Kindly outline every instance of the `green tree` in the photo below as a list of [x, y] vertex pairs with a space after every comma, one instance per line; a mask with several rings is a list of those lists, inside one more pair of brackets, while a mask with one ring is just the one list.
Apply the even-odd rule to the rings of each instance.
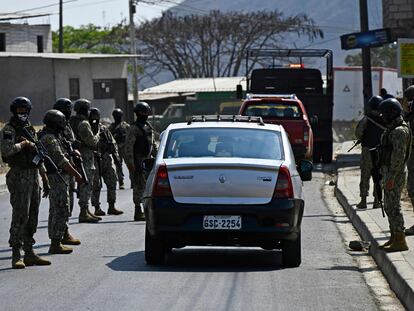
[[[104, 28], [91, 24], [83, 25], [78, 28], [75, 28], [71, 26], [65, 26], [63, 30], [64, 37], [63, 41], [64, 48], [64, 52], [69, 53], [101, 53], [105, 54], [124, 53], [128, 53], [128, 48], [126, 45], [127, 29], [124, 22], [110, 28]], [[57, 31], [52, 33], [53, 49], [54, 52], [58, 52], [59, 42], [59, 32]]]
[[[397, 50], [388, 46], [389, 45], [385, 45], [377, 48], [371, 48], [371, 66], [393, 68], [397, 68]], [[362, 55], [360, 51], [358, 54], [351, 55], [347, 55], [345, 59], [345, 63], [350, 66], [362, 66]]]

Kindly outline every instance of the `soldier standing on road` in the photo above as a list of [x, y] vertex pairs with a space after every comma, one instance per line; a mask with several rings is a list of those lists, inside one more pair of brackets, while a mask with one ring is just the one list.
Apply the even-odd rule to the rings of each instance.
[[[125, 144], [126, 136], [130, 126], [127, 122], [123, 121], [122, 120], [124, 112], [119, 108], [113, 109], [112, 115], [114, 119], [114, 122], [110, 124], [109, 128], [118, 146], [118, 150], [120, 158], [121, 165], [116, 167], [119, 185], [119, 189], [125, 189], [124, 182], [124, 177], [122, 169], [122, 164], [125, 158]], [[133, 181], [130, 175], [131, 184], [131, 188], [133, 188]]]
[[[70, 163], [69, 156], [65, 151], [62, 141], [63, 137], [61, 136], [66, 127], [66, 119], [64, 114], [57, 110], [49, 110], [45, 115], [43, 122], [45, 126], [39, 134], [40, 140], [46, 149], [50, 157], [62, 173], [58, 176], [59, 172], [48, 171], [48, 176], [50, 184], [49, 200], [50, 202], [48, 224], [48, 231], [51, 242], [49, 253], [54, 254], [70, 254], [74, 249], [62, 245], [62, 240], [67, 239], [68, 231], [68, 221], [70, 209], [70, 200], [69, 196], [70, 190], [70, 176], [74, 177], [77, 183], [82, 183], [82, 177]], [[76, 241], [80, 241], [72, 237]]]
[[[33, 252], [33, 247], [35, 241], [33, 237], [37, 229], [40, 198], [39, 172], [41, 173], [45, 195], [49, 188], [44, 166], [35, 164], [34, 159], [36, 155], [36, 146], [25, 137], [23, 132], [24, 128], [28, 130], [36, 140], [37, 138], [35, 130], [30, 123], [28, 119], [32, 106], [30, 100], [24, 97], [18, 97], [13, 100], [10, 109], [13, 115], [1, 132], [1, 150], [3, 161], [9, 165], [10, 169], [6, 176], [6, 182], [10, 195], [10, 202], [12, 206], [12, 219], [10, 229], [10, 236], [9, 243], [12, 248], [12, 269], [22, 269], [26, 266], [39, 265], [51, 265], [50, 261], [43, 259]], [[21, 250], [22, 246], [25, 253], [24, 260], [21, 259]]]
[[141, 207], [142, 198], [145, 187], [147, 176], [141, 166], [143, 161], [144, 160], [156, 154], [156, 150], [152, 128], [147, 121], [148, 117], [151, 113], [151, 108], [146, 102], [138, 102], [134, 108], [134, 112], [136, 115], [136, 121], [131, 126], [126, 137], [125, 150], [125, 160], [130, 173], [133, 177], [134, 186], [133, 191], [133, 199], [135, 207], [134, 221], [140, 221], [145, 220], [145, 217]]
[[[360, 186], [359, 184], [361, 201], [357, 205], [357, 209], [367, 209], [367, 197], [369, 192], [370, 180], [372, 173], [373, 164], [370, 152], [369, 150], [379, 145], [383, 129], [379, 126], [385, 127], [383, 121], [379, 115], [378, 110], [378, 106], [383, 100], [383, 98], [379, 96], [374, 96], [369, 100], [365, 115], [358, 124], [355, 131], [355, 134], [357, 138], [361, 143], [362, 148], [360, 165], [361, 173]], [[374, 201], [373, 208], [379, 208], [380, 205], [374, 188]]]
[[81, 184], [79, 187], [79, 204], [80, 208], [79, 221], [81, 223], [95, 223], [102, 219], [98, 216], [92, 214], [89, 210], [89, 205], [92, 189], [92, 182], [94, 175], [95, 168], [94, 159], [94, 150], [98, 150], [99, 138], [99, 134], [95, 134], [93, 133], [88, 119], [91, 106], [90, 100], [85, 99], [80, 99], [74, 102], [74, 109], [77, 115], [70, 117], [70, 124], [75, 134], [76, 139], [80, 141], [80, 148], [79, 150], [82, 156], [84, 163], [86, 174], [89, 181], [88, 183]]
[[123, 211], [116, 209], [115, 205], [116, 199], [116, 191], [117, 179], [116, 170], [114, 167], [114, 162], [112, 157], [119, 157], [116, 142], [108, 128], [100, 123], [100, 111], [96, 108], [91, 108], [89, 117], [89, 121], [91, 124], [92, 130], [94, 134], [99, 133], [100, 137], [99, 149], [95, 154], [96, 169], [94, 175], [92, 190], [92, 196], [91, 200], [92, 204], [95, 208], [95, 215], [104, 216], [105, 212], [100, 207], [100, 196], [102, 185], [102, 178], [105, 183], [107, 188], [108, 215], [118, 215], [123, 214]]
[[[409, 86], [404, 92], [403, 109], [406, 113], [404, 119], [409, 125], [413, 134], [414, 126], [414, 86]], [[410, 156], [407, 162], [407, 172], [408, 170], [407, 179], [407, 191], [410, 198], [411, 203], [414, 210], [414, 154], [413, 150], [414, 146], [414, 142], [412, 142]], [[406, 235], [414, 235], [414, 225], [405, 230]]]
[[388, 252], [404, 251], [408, 249], [405, 238], [404, 225], [404, 221], [400, 202], [402, 189], [404, 185], [406, 175], [405, 170], [405, 166], [410, 154], [411, 148], [411, 132], [408, 126], [403, 120], [402, 116], [403, 110], [401, 105], [396, 99], [392, 98], [383, 101], [379, 106], [379, 111], [387, 127], [381, 138], [380, 155], [381, 174], [383, 179], [384, 193], [384, 208], [388, 218], [391, 235], [391, 239], [379, 247]]
[[[80, 142], [76, 139], [74, 134], [72, 128], [69, 123], [70, 116], [72, 115], [73, 105], [71, 100], [67, 98], [59, 98], [56, 102], [52, 109], [58, 110], [64, 114], [66, 119], [66, 126], [63, 131], [62, 135], [66, 141], [72, 145], [73, 149], [78, 150], [80, 146]], [[76, 191], [75, 178], [71, 176], [69, 178], [69, 186], [70, 210], [69, 217], [72, 216], [73, 208], [75, 201], [75, 193]], [[70, 234], [66, 231], [64, 240], [62, 243], [66, 241], [66, 240], [70, 240]], [[75, 245], [72, 242], [71, 245]]]

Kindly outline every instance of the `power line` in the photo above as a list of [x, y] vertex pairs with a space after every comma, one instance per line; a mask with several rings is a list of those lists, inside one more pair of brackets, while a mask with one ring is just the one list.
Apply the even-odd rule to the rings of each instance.
[[[24, 13], [24, 12], [33, 11], [50, 7], [58, 6], [60, 4], [58, 3], [53, 3], [55, 4], [43, 5], [45, 6], [36, 7], [28, 9], [21, 10], [10, 13], [6, 13], [5, 15], [11, 14]], [[77, 0], [68, 0], [63, 2], [65, 5], [65, 3], [69, 3], [79, 1]]]

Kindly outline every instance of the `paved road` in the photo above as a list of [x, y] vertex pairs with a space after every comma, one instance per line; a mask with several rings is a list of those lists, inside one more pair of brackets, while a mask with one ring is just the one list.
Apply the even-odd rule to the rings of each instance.
[[[300, 268], [284, 269], [281, 265], [280, 253], [258, 249], [189, 248], [174, 251], [164, 267], [148, 267], [144, 261], [144, 224], [132, 222], [131, 190], [118, 191], [120, 206], [127, 214], [107, 217], [100, 224], [78, 224], [76, 218], [71, 219], [73, 233], [82, 240], [82, 245], [76, 248], [73, 254], [47, 256], [53, 263], [48, 267], [30, 267], [20, 271], [10, 269], [10, 251], [7, 244], [10, 213], [7, 195], [0, 196], [0, 310], [7, 310], [183, 310], [374, 310], [378, 308], [354, 260], [347, 254], [331, 213], [323, 201], [320, 190], [324, 182], [323, 175], [317, 172], [313, 181], [306, 183], [305, 189], [307, 202], [303, 226], [303, 262]], [[38, 252], [46, 255], [49, 244], [47, 237], [47, 202], [42, 203], [38, 233], [36, 235]]]

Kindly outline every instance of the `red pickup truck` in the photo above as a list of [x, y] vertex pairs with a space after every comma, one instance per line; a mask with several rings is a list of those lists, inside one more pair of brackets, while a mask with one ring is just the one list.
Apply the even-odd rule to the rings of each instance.
[[278, 124], [282, 125], [288, 134], [291, 145], [297, 162], [302, 159], [312, 160], [313, 144], [313, 134], [309, 118], [302, 102], [294, 95], [274, 95], [266, 94], [264, 95], [249, 95], [242, 105], [239, 111], [239, 115], [250, 116], [261, 116], [265, 123]]

